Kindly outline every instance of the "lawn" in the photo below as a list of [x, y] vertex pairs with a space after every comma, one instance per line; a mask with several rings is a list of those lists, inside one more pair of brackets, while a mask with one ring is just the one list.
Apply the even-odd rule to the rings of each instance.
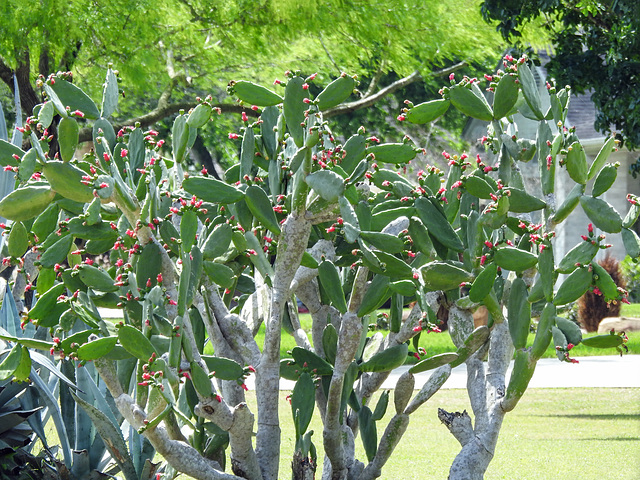
[[[638, 480], [640, 470], [640, 389], [582, 388], [578, 389], [534, 389], [527, 391], [515, 410], [507, 415], [503, 424], [495, 456], [485, 476], [486, 480], [508, 479], [535, 480], [564, 479], [599, 480]], [[460, 449], [459, 445], [437, 418], [437, 408], [453, 411], [471, 410], [465, 390], [441, 390], [411, 416], [411, 422], [389, 463], [383, 469], [382, 478], [413, 480], [441, 480], [446, 478], [449, 466]], [[285, 398], [290, 392], [282, 391], [280, 406], [281, 426], [283, 430], [281, 452], [293, 452], [294, 438], [290, 407]], [[314, 432], [313, 440], [321, 451], [322, 429], [320, 419], [315, 414], [310, 427]], [[280, 458], [280, 478], [289, 478], [291, 454], [287, 453]], [[378, 424], [378, 432], [383, 431], [393, 412], [392, 401], [386, 415]], [[255, 392], [248, 392], [247, 400], [255, 413]], [[359, 458], [366, 458], [360, 440], [355, 439]], [[319, 471], [315, 478], [322, 478]]]
[[630, 304], [623, 304], [621, 310], [621, 316], [640, 318], [640, 303], [634, 303]]

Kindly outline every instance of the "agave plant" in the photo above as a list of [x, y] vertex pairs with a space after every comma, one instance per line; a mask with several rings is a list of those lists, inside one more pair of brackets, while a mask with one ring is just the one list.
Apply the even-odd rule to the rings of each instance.
[[0, 480], [22, 478], [29, 468], [31, 456], [26, 448], [31, 444], [33, 431], [27, 421], [30, 417], [39, 411], [40, 407], [28, 410], [23, 409], [19, 397], [29, 386], [25, 383], [17, 383], [6, 381], [0, 382]]
[[[154, 451], [135, 429], [123, 426], [123, 419], [114, 406], [112, 397], [98, 378], [92, 364], [77, 370], [72, 361], [60, 359], [54, 364], [49, 355], [32, 351], [28, 361], [23, 355], [24, 349], [16, 343], [38, 347], [44, 344], [43, 338], [51, 339], [47, 330], [27, 324], [21, 327], [13, 297], [7, 288], [0, 312], [0, 334], [15, 338], [16, 342], [9, 343], [5, 355], [0, 367], [0, 379], [10, 377], [31, 382], [10, 383], [20, 389], [21, 395], [19, 400], [23, 409], [32, 406], [30, 410], [39, 414], [27, 417], [32, 430], [42, 442], [46, 451], [50, 447], [43, 426], [50, 418], [54, 423], [59, 443], [56, 448], [62, 452], [62, 461], [56, 460], [49, 454], [43, 459], [57, 475], [70, 480], [99, 479], [124, 471], [126, 479], [145, 480], [151, 478], [158, 468], [158, 464], [151, 463]], [[85, 326], [70, 330], [72, 334], [84, 335]], [[123, 439], [128, 437], [130, 443], [128, 447]], [[117, 463], [114, 458], [123, 459]], [[8, 356], [13, 352], [13, 360]], [[124, 435], [120, 430], [124, 427]]]

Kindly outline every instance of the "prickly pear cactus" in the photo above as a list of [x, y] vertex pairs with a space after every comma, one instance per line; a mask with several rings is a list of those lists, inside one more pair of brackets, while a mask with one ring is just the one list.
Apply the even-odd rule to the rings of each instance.
[[[5, 264], [18, 265], [39, 298], [24, 320], [50, 330], [56, 341], [27, 345], [84, 363], [93, 361], [121, 413], [175, 469], [197, 478], [279, 479], [280, 443], [278, 381], [281, 377], [297, 382], [290, 398], [296, 445], [292, 453], [294, 478], [314, 478], [317, 466], [317, 446], [322, 443], [324, 478], [377, 478], [409, 424], [411, 414], [440, 388], [454, 367], [464, 362], [476, 380], [471, 392], [475, 410], [488, 417], [475, 428], [500, 428], [494, 417], [512, 409], [525, 390], [536, 363], [553, 338], [560, 348], [569, 349], [562, 339], [578, 337], [556, 317], [556, 308], [597, 287], [610, 301], [623, 298], [592, 259], [603, 245], [601, 236], [590, 227], [583, 242], [563, 259], [553, 258], [553, 230], [579, 203], [598, 230], [624, 233], [628, 247], [639, 249], [640, 242], [629, 227], [639, 214], [635, 205], [623, 221], [599, 195], [610, 187], [615, 173], [605, 162], [614, 145], [610, 140], [590, 166], [575, 135], [551, 127], [565, 119], [569, 92], [550, 90], [552, 108], [545, 113], [525, 60], [506, 59], [506, 71], [488, 80], [495, 95], [491, 106], [476, 81], [465, 79], [442, 90], [443, 99], [405, 108], [399, 120], [431, 122], [453, 106], [468, 115], [491, 123], [488, 145], [500, 156], [495, 167], [464, 155], [450, 155], [448, 174], [432, 167], [409, 179], [404, 169], [420, 150], [406, 138], [400, 143], [382, 143], [362, 128], [344, 142], [335, 139], [321, 112], [346, 100], [355, 88], [355, 79], [343, 74], [312, 99], [308, 86], [315, 78], [290, 74], [276, 91], [242, 80], [229, 83], [229, 92], [247, 106], [242, 132], [229, 134], [238, 140], [240, 159], [221, 180], [187, 166], [186, 156], [198, 129], [211, 119], [212, 109], [206, 100], [174, 120], [169, 151], [154, 131], [137, 125], [115, 130], [108, 119], [117, 106], [117, 79], [109, 69], [101, 108], [65, 78], [51, 77], [41, 84], [47, 100], [37, 108], [25, 129], [33, 148], [0, 158], [0, 162], [16, 172], [17, 189], [0, 202], [0, 215], [11, 220]], [[388, 407], [387, 393], [372, 407], [369, 400], [389, 374], [415, 352], [421, 331], [439, 331], [435, 313], [445, 306], [457, 351], [420, 360], [403, 378], [394, 397], [395, 413], [385, 428], [378, 428]], [[544, 199], [527, 192], [515, 162], [531, 160], [537, 150]], [[519, 139], [507, 134], [515, 110], [541, 121], [537, 139]], [[565, 167], [578, 187], [559, 208], [554, 201], [554, 169]], [[93, 153], [77, 159], [78, 123], [93, 119]], [[380, 306], [391, 301], [388, 336], [366, 334]], [[533, 303], [542, 301], [544, 309], [534, 344], [527, 345]], [[245, 402], [246, 378], [254, 372], [258, 411], [251, 412]], [[48, 127], [58, 121], [59, 158], [48, 158]], [[474, 329], [470, 311], [484, 304], [492, 315], [488, 325]], [[310, 333], [301, 329], [296, 297], [308, 307], [314, 324]], [[291, 333], [297, 342], [289, 358], [279, 359], [280, 336]], [[98, 307], [121, 308], [123, 320], [115, 324], [100, 317]], [[430, 379], [413, 399], [413, 374], [432, 370]], [[307, 429], [316, 405], [324, 428], [321, 436]], [[515, 346], [516, 367], [508, 384], [503, 377]], [[494, 450], [496, 433], [486, 446], [469, 452], [481, 456]], [[362, 440], [367, 458], [355, 459], [354, 442]], [[584, 195], [586, 183], [596, 177], [597, 195]], [[498, 375], [487, 382], [482, 358], [489, 352], [488, 373]], [[235, 477], [224, 473], [227, 447]], [[265, 343], [259, 346], [254, 337], [264, 323]], [[403, 322], [403, 307], [416, 301], [410, 316]], [[610, 338], [592, 344], [617, 347]], [[558, 273], [570, 274], [567, 281], [558, 283]]]

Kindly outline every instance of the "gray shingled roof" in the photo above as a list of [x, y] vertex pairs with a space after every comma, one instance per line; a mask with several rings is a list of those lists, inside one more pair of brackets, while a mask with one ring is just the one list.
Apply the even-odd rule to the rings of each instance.
[[582, 140], [587, 140], [605, 137], [602, 133], [595, 130], [594, 125], [596, 114], [595, 106], [591, 99], [591, 93], [580, 95], [573, 95], [570, 100], [567, 118], [567, 126], [575, 126], [578, 137]]

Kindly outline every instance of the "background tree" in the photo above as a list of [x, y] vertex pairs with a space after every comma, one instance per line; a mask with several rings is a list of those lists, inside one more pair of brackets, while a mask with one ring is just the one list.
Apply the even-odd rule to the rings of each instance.
[[554, 52], [547, 69], [560, 85], [570, 84], [577, 93], [592, 92], [592, 99], [598, 111], [595, 124], [596, 129], [603, 132], [617, 130], [619, 139], [624, 141], [629, 148], [634, 149], [640, 147], [640, 106], [638, 92], [640, 85], [640, 3], [634, 0], [605, 1], [597, 0], [534, 0], [523, 2], [515, 2], [508, 0], [485, 0], [482, 4], [482, 16], [490, 23], [497, 22], [497, 29], [508, 42], [514, 42], [522, 48], [531, 38], [524, 33], [525, 28], [533, 23], [541, 24], [548, 33]]
[[[36, 77], [60, 70], [73, 72], [75, 79], [93, 98], [102, 95], [103, 69], [111, 62], [121, 75], [120, 89], [123, 95], [115, 122], [117, 127], [140, 121], [143, 127], [192, 107], [196, 96], [214, 95], [213, 103], [226, 111], [241, 112], [227, 98], [225, 87], [229, 78], [243, 78], [269, 84], [289, 68], [300, 69], [308, 75], [321, 70], [320, 81], [325, 82], [345, 70], [362, 73], [361, 92], [334, 113], [347, 113], [376, 103], [387, 94], [424, 78], [430, 80], [431, 72], [484, 62], [488, 57], [492, 63], [503, 43], [480, 18], [478, 0], [457, 0], [453, 2], [326, 0], [301, 4], [293, 1], [233, 1], [171, 0], [160, 5], [147, 0], [117, 1], [107, 4], [78, 0], [60, 3], [49, 1], [28, 4], [14, 0], [6, 0], [0, 8], [3, 30], [0, 34], [0, 79], [13, 90], [13, 74], [17, 75], [24, 110], [30, 112], [41, 100], [33, 86]], [[205, 145], [216, 157], [222, 157], [230, 145]], [[90, 129], [82, 129], [80, 140], [91, 140]], [[195, 151], [206, 155], [200, 144], [196, 143]], [[219, 128], [229, 133], [229, 124]]]

